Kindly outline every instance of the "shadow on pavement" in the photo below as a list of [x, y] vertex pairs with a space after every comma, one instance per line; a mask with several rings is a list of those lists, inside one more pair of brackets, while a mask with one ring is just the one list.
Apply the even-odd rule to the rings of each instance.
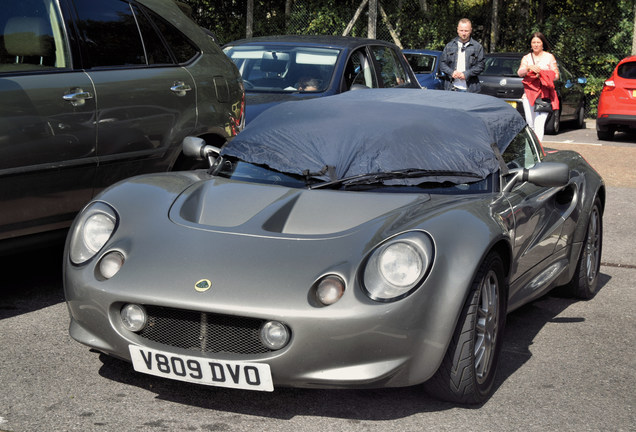
[[41, 309], [64, 301], [62, 283], [62, 267], [63, 243], [62, 242], [12, 255], [1, 256], [3, 272], [0, 272], [0, 319], [3, 319]]

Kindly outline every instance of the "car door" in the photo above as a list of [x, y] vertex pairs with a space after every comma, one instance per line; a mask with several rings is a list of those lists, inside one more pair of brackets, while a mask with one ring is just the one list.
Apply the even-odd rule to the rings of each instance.
[[[149, 10], [135, 4], [120, 0], [75, 0], [78, 26], [83, 42], [83, 56], [87, 72], [95, 86], [97, 96], [97, 144], [98, 168], [96, 182], [97, 190], [130, 176], [147, 172], [166, 171], [179, 153], [181, 140], [196, 126], [196, 85], [190, 73], [180, 65], [198, 56], [197, 48], [176, 29]], [[173, 52], [168, 49], [169, 42], [178, 48]]]
[[[527, 292], [527, 289], [541, 289], [543, 285], [530, 283], [542, 272], [549, 263], [548, 259], [554, 252], [557, 246], [564, 223], [563, 214], [564, 205], [560, 193], [564, 188], [552, 187], [542, 187], [526, 182], [521, 182], [505, 195], [512, 208], [512, 215], [514, 219], [513, 241], [513, 266], [510, 279], [510, 304], [514, 304], [519, 298], [526, 298], [532, 294]], [[527, 126], [512, 142], [502, 155], [509, 168], [530, 168], [541, 160], [540, 146]]]
[[574, 118], [578, 113], [578, 109], [582, 104], [582, 100], [584, 96], [583, 88], [578, 82], [574, 75], [561, 64], [559, 64], [560, 78], [557, 83], [559, 90], [561, 105], [561, 117], [568, 118]]
[[75, 214], [91, 197], [96, 163], [95, 154], [96, 131], [94, 123], [95, 107], [95, 91], [90, 79], [83, 71], [73, 69], [68, 38], [58, 3], [53, 0], [22, 0], [0, 10], [0, 155], [0, 240], [67, 227]]

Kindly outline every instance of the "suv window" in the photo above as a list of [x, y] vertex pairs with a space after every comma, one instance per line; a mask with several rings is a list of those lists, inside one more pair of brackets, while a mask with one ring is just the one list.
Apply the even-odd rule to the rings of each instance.
[[[198, 50], [181, 32], [149, 10], [142, 11], [139, 7], [122, 0], [75, 0], [79, 21], [79, 27], [84, 39], [90, 42], [87, 51], [88, 63], [87, 68], [121, 66], [135, 66], [157, 64], [170, 64], [187, 62], [197, 55]], [[171, 48], [175, 59], [163, 43], [164, 39]]]
[[0, 8], [0, 72], [36, 71], [45, 69], [66, 68], [70, 66], [70, 59], [67, 42], [64, 36], [61, 16], [55, 0], [23, 0], [19, 2], [13, 2], [11, 6]]
[[[174, 27], [158, 16], [150, 11], [147, 11], [176, 58], [177, 63], [186, 63], [193, 59], [199, 52], [195, 45], [179, 31]], [[144, 32], [144, 39], [146, 38], [146, 34]]]
[[380, 73], [385, 87], [394, 87], [402, 85], [407, 82], [407, 75], [402, 64], [397, 57], [395, 51], [388, 47], [375, 46], [371, 48], [376, 61], [378, 62], [380, 69]]
[[83, 35], [83, 39], [89, 42], [87, 51], [88, 67], [135, 65], [146, 65], [146, 56], [130, 3], [118, 0], [80, 0], [75, 2], [79, 18], [79, 29]]

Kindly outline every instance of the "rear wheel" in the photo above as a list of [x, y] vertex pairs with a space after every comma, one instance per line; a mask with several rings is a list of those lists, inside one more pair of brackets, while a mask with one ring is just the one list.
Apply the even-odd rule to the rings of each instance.
[[547, 134], [556, 135], [560, 132], [560, 110], [553, 110], [546, 122], [545, 131]]
[[608, 126], [607, 130], [598, 130], [597, 128], [597, 136], [599, 140], [605, 140], [609, 141], [613, 140], [615, 132], [614, 128]]
[[583, 128], [585, 124], [585, 108], [583, 103], [579, 109], [576, 121], [576, 128], [579, 129]]
[[507, 294], [502, 259], [496, 254], [491, 252], [483, 262], [472, 284], [470, 292], [462, 311], [453, 337], [440, 367], [434, 376], [424, 384], [426, 389], [431, 395], [456, 403], [469, 404], [483, 403], [492, 392], [501, 347], [506, 315]]
[[589, 218], [585, 240], [582, 249], [573, 278], [567, 286], [567, 293], [574, 297], [587, 300], [592, 299], [597, 293], [599, 289], [599, 284], [598, 277], [600, 268], [602, 247], [602, 216], [600, 199], [596, 196]]

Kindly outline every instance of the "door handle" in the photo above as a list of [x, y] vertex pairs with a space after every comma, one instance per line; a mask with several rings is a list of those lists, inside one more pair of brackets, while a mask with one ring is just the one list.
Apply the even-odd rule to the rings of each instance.
[[173, 86], [169, 89], [173, 92], [179, 96], [185, 96], [187, 92], [192, 90], [191, 86], [183, 82], [175, 82]]
[[70, 89], [70, 93], [64, 94], [63, 99], [70, 102], [75, 107], [83, 106], [88, 99], [93, 99], [93, 95], [89, 92], [84, 91], [80, 88]]

